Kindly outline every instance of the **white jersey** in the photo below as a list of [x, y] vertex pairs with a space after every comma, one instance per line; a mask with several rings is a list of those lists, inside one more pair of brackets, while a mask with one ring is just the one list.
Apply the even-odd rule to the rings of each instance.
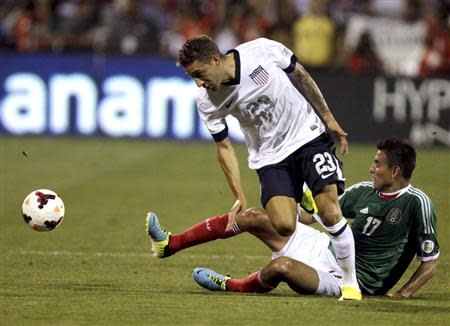
[[258, 169], [266, 165], [278, 163], [306, 143], [316, 138], [325, 131], [325, 127], [311, 106], [302, 95], [294, 86], [285, 72], [293, 72], [295, 65], [295, 57], [292, 52], [283, 45], [277, 42], [263, 38], [260, 38], [240, 45], [229, 52], [234, 53], [236, 65], [236, 76], [234, 82], [221, 85], [216, 91], [208, 90], [201, 88], [197, 98], [197, 108], [200, 116], [207, 128], [213, 136], [227, 131], [225, 116], [232, 115], [238, 120], [249, 152], [249, 168]]

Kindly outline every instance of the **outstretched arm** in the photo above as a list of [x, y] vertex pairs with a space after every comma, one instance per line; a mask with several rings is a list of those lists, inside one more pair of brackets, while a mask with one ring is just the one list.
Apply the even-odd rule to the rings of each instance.
[[239, 165], [235, 152], [228, 137], [227, 137], [221, 141], [216, 143], [217, 149], [217, 158], [220, 165], [225, 175], [230, 188], [235, 198], [235, 202], [229, 213], [229, 219], [227, 227], [228, 231], [235, 220], [236, 214], [240, 211], [246, 208], [247, 204], [245, 194], [241, 185]]
[[297, 62], [294, 71], [290, 74], [302, 91], [302, 93], [320, 115], [326, 124], [329, 130], [334, 133], [338, 137], [340, 144], [340, 153], [345, 156], [348, 152], [348, 148], [347, 133], [343, 130], [335, 119], [317, 85], [309, 74], [301, 64]]
[[388, 294], [388, 296], [396, 298], [409, 298], [421, 288], [425, 284], [432, 278], [437, 268], [437, 260], [433, 260], [427, 261], [421, 263], [421, 264], [414, 273], [408, 282], [404, 285], [397, 291], [393, 294]]

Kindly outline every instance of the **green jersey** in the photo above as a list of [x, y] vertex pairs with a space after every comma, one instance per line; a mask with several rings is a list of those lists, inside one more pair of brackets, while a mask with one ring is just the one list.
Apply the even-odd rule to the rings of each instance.
[[390, 199], [382, 198], [371, 182], [362, 182], [349, 187], [339, 199], [343, 214], [347, 218], [355, 219], [351, 225], [355, 241], [355, 260], [357, 276], [362, 292], [373, 295], [379, 295], [387, 293], [399, 280], [415, 256], [422, 261], [438, 259], [439, 251], [436, 232], [436, 217], [432, 203], [426, 194], [410, 185], [400, 191], [396, 197]]

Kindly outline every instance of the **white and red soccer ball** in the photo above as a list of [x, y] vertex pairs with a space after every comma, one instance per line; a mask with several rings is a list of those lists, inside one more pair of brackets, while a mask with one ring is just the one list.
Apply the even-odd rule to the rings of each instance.
[[23, 218], [26, 224], [33, 229], [37, 231], [50, 231], [57, 227], [63, 219], [65, 210], [64, 204], [61, 198], [53, 191], [46, 189], [39, 189], [30, 193], [25, 199], [22, 206]]

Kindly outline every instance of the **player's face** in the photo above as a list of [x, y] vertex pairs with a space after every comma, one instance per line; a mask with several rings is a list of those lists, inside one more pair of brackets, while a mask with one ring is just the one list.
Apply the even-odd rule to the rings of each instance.
[[374, 186], [377, 190], [386, 192], [390, 192], [393, 185], [394, 180], [394, 176], [393, 169], [389, 166], [387, 158], [383, 151], [378, 150], [370, 167], [369, 172], [371, 173]]
[[196, 83], [198, 87], [203, 87], [209, 90], [216, 91], [220, 85], [222, 81], [222, 73], [220, 65], [220, 61], [217, 57], [213, 57], [210, 62], [194, 61], [191, 65], [187, 66], [185, 70], [187, 75], [191, 76]]

